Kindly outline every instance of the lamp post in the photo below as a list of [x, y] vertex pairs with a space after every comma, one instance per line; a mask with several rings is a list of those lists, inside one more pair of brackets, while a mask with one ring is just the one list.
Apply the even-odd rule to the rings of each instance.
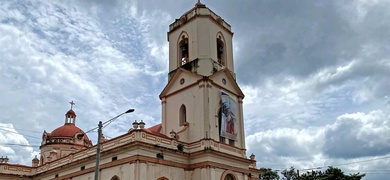
[[99, 120], [98, 129], [98, 138], [97, 145], [96, 160], [95, 171], [95, 175], [94, 180], [98, 180], [99, 172], [99, 168], [100, 154], [100, 150], [101, 138], [103, 125], [107, 125], [115, 120], [119, 117], [125, 114], [130, 113], [134, 111], [134, 109], [130, 109], [125, 112], [120, 114], [113, 118], [103, 123], [100, 121]]

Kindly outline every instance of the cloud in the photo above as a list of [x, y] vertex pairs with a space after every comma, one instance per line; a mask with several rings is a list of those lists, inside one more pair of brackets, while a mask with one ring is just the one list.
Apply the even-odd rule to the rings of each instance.
[[[245, 29], [250, 32], [242, 34], [237, 40], [241, 46], [245, 46], [247, 48], [240, 48], [240, 54], [236, 55], [237, 64], [238, 71], [243, 73], [236, 73], [239, 81], [245, 84], [252, 83], [261, 84], [266, 80], [278, 75], [295, 77], [299, 79], [315, 74], [325, 68], [337, 66], [343, 66], [352, 62], [356, 59], [360, 59], [375, 66], [381, 60], [376, 58], [373, 54], [369, 56], [364, 56], [364, 50], [367, 45], [371, 47], [375, 50], [375, 54], [381, 54], [381, 58], [389, 56], [382, 54], [388, 52], [388, 44], [380, 42], [385, 38], [389, 28], [385, 22], [380, 22], [373, 20], [382, 16], [386, 17], [389, 16], [389, 11], [381, 10], [389, 7], [379, 2], [375, 6], [369, 5], [362, 6], [367, 11], [374, 12], [377, 6], [382, 6], [380, 11], [376, 13], [367, 13], [362, 20], [356, 24], [352, 23], [356, 18], [351, 16], [361, 10], [353, 4], [346, 3], [342, 4], [337, 1], [322, 2], [297, 4], [293, 2], [284, 2], [282, 7], [280, 4], [271, 2], [260, 2], [255, 4], [259, 9], [255, 15], [248, 15], [248, 21], [253, 22], [246, 24], [240, 23], [239, 29]], [[376, 29], [384, 30], [387, 32], [371, 34], [371, 31], [365, 30], [369, 27], [373, 27]], [[366, 65], [363, 70], [371, 70]], [[378, 41], [375, 41], [372, 37], [378, 37]], [[251, 13], [250, 9], [244, 13]], [[358, 71], [352, 72], [358, 74]]]
[[334, 166], [342, 168], [347, 172], [370, 172], [390, 165], [389, 157], [389, 127], [390, 129], [389, 115], [380, 110], [375, 110], [368, 113], [358, 112], [360, 113], [344, 114], [339, 116], [335, 122], [321, 127], [314, 127], [310, 126], [300, 130], [292, 128], [277, 128], [248, 135], [246, 139], [248, 153], [253, 153], [257, 155], [257, 159], [259, 167], [269, 167], [281, 170], [293, 166], [299, 169], [304, 169], [320, 167]]
[[[132, 11], [123, 20], [119, 19], [104, 20], [91, 16], [91, 11], [82, 11], [67, 4], [42, 2], [22, 4], [12, 2], [1, 8], [2, 17], [0, 31], [4, 35], [0, 40], [0, 44], [7, 44], [6, 48], [0, 49], [1, 57], [0, 67], [2, 71], [0, 75], [4, 80], [0, 82], [3, 102], [0, 107], [10, 106], [19, 107], [9, 111], [9, 116], [4, 117], [3, 122], [12, 122], [17, 125], [13, 118], [30, 120], [33, 128], [41, 131], [54, 129], [63, 123], [63, 114], [68, 110], [67, 103], [73, 99], [76, 103], [76, 112], [83, 129], [91, 129], [103, 116], [108, 119], [128, 107], [154, 107], [158, 109], [159, 104], [158, 99], [150, 94], [158, 94], [159, 89], [147, 90], [149, 84], [158, 84], [162, 87], [164, 77], [160, 65], [152, 67], [153, 61], [150, 55], [144, 57], [143, 47], [148, 47], [145, 43], [149, 42], [141, 38], [138, 45], [130, 49], [128, 45], [138, 36], [147, 37], [152, 28], [144, 29], [142, 28], [150, 22], [145, 16], [142, 21], [135, 17], [131, 17]], [[104, 24], [118, 21], [117, 27], [128, 27], [135, 30], [120, 29], [117, 33]], [[95, 9], [98, 17], [103, 12], [100, 5], [96, 5]], [[152, 118], [146, 118], [154, 122], [157, 112]], [[55, 123], [47, 123], [53, 121], [52, 117], [56, 117]], [[7, 14], [8, 9], [14, 13]], [[135, 84], [139, 84], [138, 88], [134, 88]], [[30, 111], [35, 113], [20, 113]], [[154, 105], [150, 106], [149, 102], [153, 102]], [[123, 34], [130, 38], [123, 38]], [[17, 104], [26, 104], [23, 107]], [[141, 53], [133, 53], [141, 50]], [[142, 108], [138, 112], [142, 114]], [[125, 23], [125, 19], [130, 21]]]
[[[39, 152], [38, 151], [34, 151], [33, 147], [29, 147], [30, 144], [26, 138], [17, 131], [14, 128], [12, 124], [6, 124], [0, 123], [0, 153], [3, 157], [7, 156], [9, 159], [9, 163], [14, 163], [31, 164], [31, 160], [33, 159], [35, 155], [39, 154]], [[19, 145], [26, 145], [24, 146], [17, 146]]]
[[325, 148], [324, 152], [331, 157], [340, 158], [353, 158], [369, 156], [379, 156], [388, 154], [390, 151], [390, 122], [387, 116], [384, 112], [377, 110], [379, 111], [372, 111], [367, 114], [361, 113], [345, 114], [338, 117], [336, 122], [327, 129], [326, 134]]
[[297, 166], [302, 167], [302, 162], [306, 162], [306, 167], [311, 167], [319, 164], [317, 159], [322, 159], [322, 155], [321, 150], [323, 146], [324, 133], [324, 129], [318, 128], [310, 127], [305, 129], [299, 130], [291, 128], [282, 128], [258, 132], [247, 136], [246, 141], [249, 153], [255, 153], [257, 155], [258, 164], [262, 167], [271, 167], [279, 169], [283, 169], [283, 164], [287, 164], [287, 166]]

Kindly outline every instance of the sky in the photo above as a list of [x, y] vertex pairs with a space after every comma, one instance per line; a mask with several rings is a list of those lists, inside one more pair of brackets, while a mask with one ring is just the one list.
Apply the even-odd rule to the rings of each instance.
[[[225, 0], [221, 1], [202, 0], [202, 2], [232, 26], [235, 70], [238, 83], [244, 93], [244, 115], [247, 155], [256, 154], [257, 166], [282, 170], [291, 166], [300, 169], [335, 166], [347, 173], [367, 173], [366, 179], [385, 179], [390, 172], [390, 54], [390, 1], [383, 0], [317, 1], [248, 0], [242, 1]], [[126, 133], [134, 120], [143, 120], [149, 127], [161, 122], [161, 103], [158, 96], [167, 83], [168, 65], [168, 50], [167, 33], [169, 24], [195, 5], [195, 0], [167, 0], [163, 1], [143, 0], [78, 0], [61, 1], [8, 0], [0, 2], [0, 110], [0, 156], [8, 156], [11, 163], [30, 164], [33, 157], [38, 154], [43, 130], [50, 131], [64, 124], [64, 115], [70, 108], [70, 101], [76, 102], [73, 108], [77, 115], [76, 125], [85, 131], [95, 128], [99, 121], [105, 121], [131, 108], [136, 109], [133, 113], [124, 115], [103, 129], [103, 133], [110, 138]], [[97, 131], [87, 134], [94, 144]]]

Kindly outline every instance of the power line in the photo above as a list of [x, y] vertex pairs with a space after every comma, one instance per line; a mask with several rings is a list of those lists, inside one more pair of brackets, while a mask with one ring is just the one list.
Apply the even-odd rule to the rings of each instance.
[[40, 147], [40, 145], [36, 145], [22, 144], [7, 143], [0, 143], [1, 146], [15, 146], [30, 147]]
[[1, 131], [4, 131], [12, 133], [17, 134], [28, 137], [37, 139], [41, 139], [40, 138], [33, 136], [28, 135], [17, 132], [16, 132], [2, 128], [0, 128]]
[[376, 158], [364, 160], [358, 161], [347, 163], [338, 164], [334, 165], [327, 165], [330, 166], [336, 166], [334, 167], [338, 166], [342, 166], [347, 165], [360, 163], [374, 161], [383, 159], [387, 159], [390, 158], [390, 156], [386, 156], [384, 157]]
[[[390, 172], [367, 172], [363, 171], [359, 173], [370, 174], [390, 174]], [[343, 172], [346, 173], [357, 173], [355, 172], [350, 172], [346, 171], [348, 172]]]
[[349, 170], [346, 172], [351, 172], [366, 171], [390, 171], [390, 169], [361, 169], [359, 170]]
[[96, 127], [87, 131], [84, 132], [87, 133], [95, 132], [96, 129], [97, 131], [98, 127]]
[[346, 163], [339, 164], [333, 165], [326, 165], [318, 167], [309, 168], [305, 169], [298, 169], [304, 171], [308, 170], [323, 169], [321, 168], [332, 166], [332, 167], [343, 166], [353, 164], [355, 164], [367, 162], [379, 160], [386, 159], [390, 158], [390, 156], [384, 156], [386, 157], [375, 158], [369, 159], [358, 161]]
[[0, 128], [14, 129], [17, 130], [25, 131], [35, 133], [41, 134], [42, 132], [35, 131], [23, 129], [16, 128], [12, 128], [5, 126], [0, 126]]

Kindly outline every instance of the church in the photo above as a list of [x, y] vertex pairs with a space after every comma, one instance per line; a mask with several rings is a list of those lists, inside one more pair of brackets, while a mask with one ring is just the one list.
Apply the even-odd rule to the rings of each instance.
[[128, 132], [112, 139], [100, 138], [100, 143], [93, 145], [85, 132], [76, 126], [76, 113], [72, 107], [66, 112], [64, 124], [50, 132], [43, 132], [40, 150], [40, 156], [33, 159], [31, 165], [10, 164], [7, 158], [0, 158], [0, 179], [14, 180], [86, 180], [90, 179], [109, 180], [250, 180], [259, 179], [260, 170], [256, 168], [256, 160], [253, 154], [248, 157], [245, 147], [243, 108], [244, 95], [236, 81], [236, 75], [234, 70], [232, 32], [231, 27], [226, 21], [203, 4], [198, 1], [193, 8], [189, 10], [169, 25], [168, 37], [169, 47], [169, 59], [168, 82], [159, 96], [162, 108], [161, 123], [147, 128], [144, 122], [135, 122], [129, 126]]

